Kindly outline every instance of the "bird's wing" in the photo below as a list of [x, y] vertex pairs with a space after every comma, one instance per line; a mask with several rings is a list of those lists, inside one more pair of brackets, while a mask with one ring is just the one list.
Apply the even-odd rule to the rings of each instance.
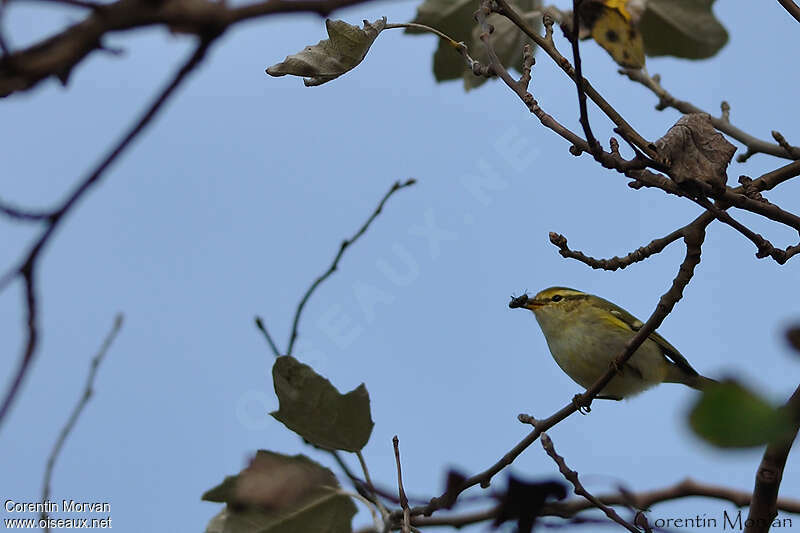
[[[649, 339], [656, 343], [660, 347], [663, 354], [677, 366], [690, 375], [698, 375], [698, 373], [681, 353], [657, 332], [654, 332], [649, 335]], [[606, 300], [601, 299], [607, 306], [609, 312], [626, 324], [632, 331], [639, 331], [644, 324], [634, 316], [618, 306]]]

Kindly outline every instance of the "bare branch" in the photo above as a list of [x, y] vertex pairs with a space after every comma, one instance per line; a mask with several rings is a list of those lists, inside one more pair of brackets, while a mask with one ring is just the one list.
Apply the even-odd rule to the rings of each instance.
[[491, 73], [485, 71], [478, 61], [471, 57], [469, 50], [465, 43], [456, 41], [451, 37], [440, 31], [435, 28], [423, 24], [415, 23], [392, 23], [384, 25], [384, 29], [407, 28], [413, 28], [423, 30], [437, 35], [442, 41], [448, 43], [457, 52], [462, 56], [468, 69], [472, 70], [477, 75], [483, 75], [487, 77], [491, 77]]
[[[51, 482], [54, 465], [67, 438], [76, 424], [83, 410], [92, 396], [94, 383], [98, 369], [110, 347], [120, 330], [123, 322], [123, 316], [119, 313], [115, 318], [112, 328], [106, 337], [97, 353], [92, 360], [84, 389], [79, 400], [61, 431], [48, 458], [45, 473], [41, 501], [46, 503], [50, 498]], [[42, 511], [41, 518], [47, 524], [47, 511]], [[46, 524], [45, 531], [49, 533], [50, 527]]]
[[782, 183], [799, 175], [800, 175], [800, 161], [795, 161], [773, 171], [766, 173], [755, 180], [752, 181], [752, 185], [756, 191], [767, 191]]
[[102, 40], [108, 33], [156, 25], [161, 25], [203, 37], [211, 33], [221, 34], [229, 27], [241, 21], [279, 13], [308, 12], [326, 16], [334, 10], [347, 6], [362, 3], [368, 0], [265, 0], [251, 4], [238, 6], [221, 2], [187, 2], [180, 0], [166, 0], [155, 2], [133, 2], [126, 0], [117, 0], [93, 11], [86, 18], [45, 40], [0, 58], [0, 96], [6, 96], [15, 92], [29, 89], [50, 76], [56, 76], [65, 84], [73, 68], [93, 51], [103, 49]]
[[257, 328], [261, 331], [268, 343], [275, 357], [281, 356], [280, 351], [272, 337], [268, 331], [262, 317], [256, 315], [255, 320], [255, 324]]
[[[729, 502], [739, 507], [747, 506], [751, 503], [752, 494], [748, 491], [742, 491], [718, 485], [714, 485], [700, 482], [688, 478], [676, 484], [663, 488], [635, 493], [628, 491], [596, 496], [601, 501], [607, 505], [624, 505], [639, 509], [647, 509], [659, 503], [690, 497], [705, 497]], [[553, 502], [546, 504], [543, 510], [544, 515], [560, 516], [565, 518], [571, 517], [580, 512], [595, 507], [590, 503], [579, 498], [564, 502]], [[792, 513], [800, 513], [800, 500], [778, 499], [777, 504], [779, 510]]]
[[397, 472], [398, 488], [399, 498], [403, 516], [402, 529], [403, 533], [411, 533], [410, 521], [409, 506], [403, 485], [402, 476], [402, 471], [399, 448], [399, 438], [395, 435], [392, 439], [396, 463]]
[[[32, 262], [25, 270], [21, 271], [25, 287], [25, 296], [27, 316], [26, 325], [26, 342], [19, 360], [19, 366], [7, 391], [0, 409], [0, 423], [1, 425], [20, 388], [26, 374], [34, 357], [38, 342], [38, 307], [36, 297], [34, 264]], [[14, 276], [4, 278], [11, 280]]]
[[[760, 197], [754, 198], [752, 193], [775, 186], [798, 174], [800, 167], [795, 162], [765, 175], [754, 181], [741, 180], [744, 184], [735, 188], [728, 187], [721, 191], [699, 182], [693, 182], [693, 186], [701, 190], [702, 194], [690, 193], [667, 178], [646, 170], [626, 171], [626, 175], [637, 180], [630, 186], [637, 188], [644, 186], [658, 188], [668, 193], [688, 198], [708, 210], [721, 221], [732, 226], [755, 244], [759, 249], [757, 257], [771, 257], [780, 264], [784, 264], [790, 258], [800, 252], [800, 245], [789, 246], [782, 250], [775, 247], [764, 238], [735, 221], [725, 211], [728, 207], [733, 206], [761, 215], [772, 220], [786, 225], [800, 232], [800, 217], [784, 210]], [[718, 201], [718, 206], [712, 206], [703, 195], [713, 198]]]
[[[516, 10], [505, 0], [496, 0], [497, 12], [508, 18], [546, 53], [550, 56], [559, 67], [575, 82], [576, 78], [575, 71], [570, 63], [556, 48], [552, 39], [552, 29], [548, 30], [549, 39], [538, 34]], [[650, 157], [656, 155], [650, 145], [599, 93], [588, 81], [584, 79], [583, 86], [586, 96], [593, 101], [604, 114], [620, 129], [621, 133], [642, 151]]]
[[800, 22], [800, 7], [791, 0], [777, 0], [784, 8], [796, 21]]
[[597, 498], [587, 491], [579, 480], [578, 473], [568, 467], [563, 457], [557, 454], [551, 439], [545, 432], [541, 436], [541, 443], [546, 452], [556, 463], [561, 473], [573, 486], [575, 494], [581, 496], [590, 502], [594, 506], [601, 510], [607, 517], [633, 533], [642, 533], [638, 528], [621, 518], [615, 510], [604, 504]]
[[[614, 271], [618, 269], [623, 269], [632, 264], [643, 260], [664, 250], [667, 246], [683, 237], [685, 228], [679, 228], [668, 235], [664, 237], [655, 239], [647, 244], [622, 257], [614, 257], [610, 259], [598, 259], [584, 255], [581, 251], [575, 251], [570, 249], [567, 245], [567, 240], [563, 235], [553, 232], [549, 234], [550, 242], [559, 248], [559, 252], [562, 257], [575, 259], [586, 264], [595, 269], [600, 269]], [[710, 215], [702, 215], [710, 218]]]
[[[606, 506], [622, 506], [638, 509], [648, 509], [660, 503], [692, 497], [702, 497], [729, 502], [740, 508], [750, 504], [752, 494], [750, 492], [699, 482], [688, 478], [680, 482], [663, 488], [639, 492], [624, 490], [607, 494], [596, 495], [596, 499]], [[447, 526], [461, 527], [494, 519], [498, 510], [497, 505], [486, 509], [460, 514], [429, 516], [417, 516], [412, 518], [411, 524], [420, 527]], [[593, 503], [583, 498], [576, 498], [562, 502], [549, 502], [542, 508], [540, 516], [548, 516], [564, 518], [573, 518], [579, 513], [596, 507]], [[776, 502], [777, 509], [784, 512], [800, 514], [800, 500], [780, 498]]]
[[787, 260], [798, 252], [793, 247], [789, 247], [785, 250], [781, 250], [774, 247], [771, 242], [766, 239], [761, 235], [751, 230], [736, 220], [727, 212], [720, 209], [704, 198], [698, 198], [696, 202], [707, 209], [707, 212], [711, 214], [717, 219], [733, 228], [757, 246], [756, 258], [772, 257], [779, 264], [785, 264]]
[[191, 71], [202, 61], [209, 47], [217, 35], [209, 33], [198, 45], [193, 53], [177, 72], [171, 81], [158, 95], [143, 114], [102, 160], [94, 170], [88, 174], [62, 204], [52, 212], [46, 227], [29, 251], [20, 266], [6, 274], [0, 281], [0, 291], [4, 288], [6, 283], [20, 275], [25, 281], [28, 318], [27, 341], [20, 359], [20, 365], [5, 395], [0, 411], [0, 426], [4, 420], [14, 400], [35, 353], [37, 337], [35, 286], [35, 266], [40, 253], [47, 243], [59, 224], [91, 187], [100, 181], [107, 169], [145, 128]]
[[[379, 495], [373, 483], [365, 460], [361, 451], [357, 451], [356, 454], [363, 472], [367, 487], [372, 497], [368, 500], [373, 502], [380, 512], [381, 516], [384, 521], [388, 519], [389, 513], [387, 509], [383, 504], [379, 497]], [[406, 500], [406, 506], [408, 505]]]
[[[649, 336], [656, 330], [682, 297], [684, 289], [692, 279], [695, 267], [700, 263], [701, 248], [705, 235], [705, 228], [713, 218], [704, 216], [684, 228], [684, 240], [686, 244], [686, 255], [670, 288], [661, 298], [655, 310], [636, 334], [626, 344], [621, 354], [615, 358], [614, 363], [604, 375], [591, 387], [581, 394], [576, 395], [571, 402], [546, 419], [531, 421], [534, 425], [534, 429], [492, 466], [464, 480], [461, 485], [452, 487], [439, 497], [432, 498], [427, 505], [414, 507], [409, 511], [412, 516], [424, 515], [428, 516], [437, 510], [446, 507], [447, 502], [453, 502], [464, 491], [474, 486], [488, 487], [492, 477], [509, 465], [526, 449], [539, 438], [541, 434], [582, 408], [590, 406], [592, 400], [613, 378], [616, 373], [615, 369], [623, 365]], [[400, 519], [400, 513], [394, 512], [391, 518]]]
[[[757, 138], [732, 125], [728, 118], [728, 113], [723, 112], [723, 116], [719, 118], [711, 116], [712, 123], [716, 129], [729, 135], [743, 144], [747, 147], [746, 153], [738, 156], [737, 161], [743, 162], [756, 153], [763, 153], [787, 159], [800, 159], [800, 147], [771, 143]], [[705, 111], [688, 102], [676, 99], [660, 85], [660, 77], [656, 75], [651, 77], [641, 70], [631, 69], [623, 69], [619, 71], [633, 81], [639, 83], [650, 90], [660, 99], [656, 108], [662, 110], [671, 107], [684, 114], [699, 113], [706, 113]]]
[[573, 0], [573, 10], [572, 33], [569, 37], [571, 43], [573, 54], [573, 61], [575, 72], [574, 79], [578, 95], [579, 109], [580, 116], [579, 120], [584, 132], [585, 137], [590, 149], [590, 153], [593, 155], [601, 148], [592, 131], [588, 115], [587, 104], [587, 97], [584, 87], [587, 82], [583, 77], [582, 72], [582, 64], [579, 47], [579, 16], [580, 6], [583, 0]]
[[20, 209], [0, 201], [0, 213], [10, 218], [22, 221], [31, 222], [46, 220], [52, 216], [52, 212], [46, 211], [37, 211]]
[[721, 202], [723, 207], [732, 206], [758, 214], [776, 222], [786, 225], [800, 232], [800, 217], [781, 208], [763, 198], [758, 200], [751, 198], [744, 194], [744, 188], [740, 189], [733, 189], [729, 187], [720, 191], [713, 189], [710, 185], [698, 182], [692, 184], [701, 189], [702, 193], [707, 196]]
[[340, 260], [347, 248], [355, 242], [366, 232], [370, 225], [381, 212], [387, 200], [396, 192], [404, 188], [414, 185], [417, 181], [413, 179], [409, 179], [403, 182], [396, 181], [383, 197], [375, 210], [362, 225], [353, 236], [343, 241], [340, 246], [339, 250], [329, 268], [322, 274], [314, 280], [301, 299], [296, 309], [286, 355], [291, 355], [298, 333], [298, 324], [304, 308], [308, 300], [318, 286], [334, 273], [338, 266]]
[[[584, 152], [591, 153], [604, 167], [614, 169], [626, 175], [650, 166], [661, 170], [663, 166], [645, 154], [636, 144], [644, 141], [627, 123], [614, 129], [632, 146], [636, 154], [630, 162], [621, 157], [616, 140], [611, 141], [611, 152], [605, 152], [597, 141], [592, 145], [581, 137], [564, 126], [543, 110], [528, 89], [530, 78], [529, 66], [533, 64], [532, 55], [527, 46], [523, 51], [523, 74], [519, 81], [514, 80], [500, 60], [490, 42], [490, 25], [487, 18], [491, 12], [489, 3], [484, 0], [476, 16], [483, 30], [480, 36], [486, 47], [489, 58], [489, 68], [514, 91], [528, 108], [540, 121], [544, 125], [571, 143], [570, 153], [577, 156]], [[544, 19], [546, 33], [544, 38], [537, 36], [561, 61], [555, 61], [568, 68], [567, 72], [575, 81], [571, 65], [556, 49], [552, 39], [552, 18], [546, 15]], [[592, 99], [607, 113], [621, 118], [607, 102], [597, 95], [602, 102], [602, 106], [596, 98]], [[591, 88], [588, 81], [584, 80], [583, 88], [585, 93], [589, 93]], [[679, 195], [685, 195], [675, 186], [671, 188]], [[645, 150], [652, 153], [652, 149], [648, 142]], [[525, 63], [526, 56], [530, 56], [529, 60]], [[515, 22], [514, 18], [508, 17]]]

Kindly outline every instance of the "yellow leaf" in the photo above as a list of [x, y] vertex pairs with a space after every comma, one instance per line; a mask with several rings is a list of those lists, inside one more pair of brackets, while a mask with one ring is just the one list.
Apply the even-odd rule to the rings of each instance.
[[622, 66], [632, 68], [642, 68], [645, 63], [644, 43], [641, 35], [637, 29], [628, 7], [629, 0], [592, 0], [584, 3], [580, 11], [582, 23], [590, 29], [592, 38], [611, 55], [615, 62]]

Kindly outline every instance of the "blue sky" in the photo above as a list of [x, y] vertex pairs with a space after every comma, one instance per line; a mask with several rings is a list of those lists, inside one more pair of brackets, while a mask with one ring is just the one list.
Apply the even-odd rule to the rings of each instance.
[[[53, 498], [111, 502], [114, 528], [120, 531], [200, 531], [220, 506], [200, 501], [201, 493], [241, 467], [256, 449], [308, 454], [330, 464], [266, 413], [277, 408], [269, 374], [273, 358], [252, 320], [261, 314], [278, 341], [285, 345], [297, 301], [312, 279], [326, 269], [343, 237], [352, 235], [393, 181], [415, 177], [420, 183], [395, 195], [364, 238], [348, 251], [335, 275], [314, 295], [302, 320], [297, 355], [344, 391], [366, 382], [376, 425], [364, 454], [376, 481], [394, 484], [393, 434], [399, 435], [408, 493], [438, 496], [448, 467], [474, 473], [493, 463], [528, 431], [515, 418], [520, 411], [547, 417], [580, 390], [555, 366], [532, 314], [507, 309], [509, 295], [562, 284], [605, 296], [645, 319], [669, 285], [684, 252], [678, 243], [646, 262], [612, 274], [561, 258], [546, 237], [550, 230], [566, 234], [571, 246], [595, 256], [621, 255], [684, 224], [699, 214], [698, 206], [653, 190], [632, 191], [618, 174], [601, 170], [588, 156], [573, 158], [565, 142], [541, 126], [509, 90], [495, 81], [465, 95], [458, 81], [437, 86], [430, 71], [434, 37], [410, 37], [393, 30], [380, 35], [365, 62], [351, 73], [319, 88], [304, 88], [300, 79], [267, 77], [263, 69], [325, 36], [324, 23], [317, 17], [295, 14], [246, 23], [225, 35], [167, 108], [64, 223], [42, 257], [38, 277], [43, 341], [25, 387], [0, 435], [0, 495], [19, 501], [38, 500], [46, 458], [83, 385], [88, 364], [118, 311], [126, 315], [125, 325], [99, 373], [94, 396], [70, 438], [54, 471]], [[120, 57], [95, 53], [75, 70], [66, 90], [52, 80], [3, 104], [1, 198], [21, 206], [48, 207], [60, 199], [126, 128], [192, 48], [192, 40], [155, 28], [114, 35], [106, 43], [126, 50]], [[735, 376], [779, 402], [797, 386], [797, 358], [783, 342], [783, 328], [800, 317], [795, 290], [800, 279], [796, 259], [783, 267], [754, 257], [754, 247], [728, 228], [714, 223], [707, 237], [701, 264], [683, 299], [659, 330], [705, 375]], [[598, 403], [589, 416], [573, 416], [549, 431], [558, 450], [595, 492], [652, 489], [690, 477], [750, 490], [762, 450], [719, 452], [693, 437], [684, 419], [695, 392], [668, 384], [624, 403]], [[731, 34], [730, 43], [713, 59], [694, 63], [666, 58], [648, 60], [668, 91], [716, 114], [721, 100], [730, 101], [732, 122], [765, 139], [774, 128], [798, 144], [798, 118], [789, 106], [800, 78], [781, 52], [800, 29], [775, 1], [760, 6], [757, 25], [746, 3], [722, 2], [714, 9]], [[677, 111], [654, 112], [655, 97], [620, 76], [606, 53], [589, 42], [583, 47], [585, 75], [646, 138], [657, 139], [677, 120]], [[535, 66], [531, 90], [546, 111], [578, 132], [575, 90], [563, 73], [542, 55]], [[79, 13], [46, 5], [10, 5], [4, 27], [13, 46], [22, 46], [79, 18]], [[24, 339], [22, 293], [19, 282], [0, 294], [0, 332], [8, 363], [0, 377], [5, 385]], [[391, 23], [413, 19], [414, 2], [385, 2], [343, 10], [334, 15], [353, 23], [386, 15]], [[0, 219], [0, 261], [9, 266], [24, 252], [36, 229]], [[655, 507], [650, 517], [721, 516], [726, 503], [693, 499]], [[552, 462], [535, 443], [510, 469], [525, 478], [559, 477]], [[731, 163], [730, 182], [743, 173], [754, 177], [781, 164], [770, 156], [755, 156], [747, 164]], [[738, 217], [782, 246], [797, 241], [792, 232], [743, 214]], [[767, 196], [796, 211], [800, 185], [790, 182]], [[494, 175], [499, 187], [477, 196], [468, 185], [475, 176]], [[612, 127], [594, 112], [594, 133], [606, 143]], [[359, 302], [364, 290], [379, 291], [383, 303], [370, 309]], [[788, 474], [781, 495], [798, 497], [800, 481]], [[347, 335], [331, 334], [331, 323], [341, 324]], [[797, 471], [796, 453], [785, 470]]]

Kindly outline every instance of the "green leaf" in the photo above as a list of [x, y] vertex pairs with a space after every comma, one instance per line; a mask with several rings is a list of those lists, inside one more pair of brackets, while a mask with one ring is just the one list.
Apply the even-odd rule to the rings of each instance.
[[338, 20], [326, 20], [326, 26], [329, 37], [313, 46], [307, 46], [303, 51], [286, 57], [284, 61], [265, 69], [270, 76], [292, 75], [305, 77], [304, 82], [305, 86], [317, 86], [332, 80], [353, 69], [363, 60], [372, 44], [386, 24], [386, 17], [371, 23], [365, 20], [363, 29]]
[[781, 437], [791, 430], [791, 418], [785, 409], [773, 406], [766, 400], [734, 381], [725, 381], [707, 388], [691, 410], [689, 416], [690, 425], [696, 434], [713, 445], [726, 448], [738, 448], [758, 446], [771, 442]]
[[311, 531], [325, 533], [349, 533], [353, 530], [351, 524], [356, 508], [349, 496], [338, 492], [338, 483], [332, 472], [302, 455], [291, 456], [260, 450], [244, 471], [234, 476], [229, 476], [219, 485], [203, 494], [203, 500], [228, 503], [226, 507], [209, 522], [205, 533], [292, 533], [300, 531]]
[[[485, 65], [489, 60], [483, 43], [480, 39], [480, 30], [473, 18], [473, 14], [478, 8], [478, 0], [425, 0], [418, 8], [414, 22], [436, 28], [457, 41], [466, 42], [471, 56]], [[494, 48], [503, 64], [521, 71], [522, 67], [522, 50], [525, 43], [533, 44], [520, 30], [504, 17], [493, 13], [487, 20], [496, 28], [491, 37]], [[433, 72], [438, 82], [462, 78], [466, 90], [481, 86], [487, 79], [476, 76], [467, 67], [462, 56], [458, 53], [446, 42], [440, 40], [433, 58]], [[524, 14], [539, 8], [542, 0], [512, 0], [511, 4]], [[535, 31], [541, 31], [541, 13], [528, 19]], [[424, 33], [421, 29], [408, 28], [405, 32], [413, 34]]]
[[[433, 27], [458, 41], [466, 41], [471, 34], [472, 25], [476, 25], [472, 15], [478, 8], [478, 0], [425, 0], [417, 9], [417, 14], [412, 22]], [[411, 34], [429, 34], [424, 30], [413, 28], [407, 28], [405, 32]]]
[[638, 26], [644, 40], [645, 49], [647, 56], [662, 56], [666, 55], [691, 59], [702, 59], [714, 56], [728, 41], [728, 32], [712, 12], [713, 0], [648, 0], [646, 7]]
[[270, 414], [290, 429], [311, 443], [322, 448], [343, 450], [355, 452], [361, 450], [368, 441], [374, 424], [371, 418], [369, 395], [363, 383], [353, 390], [343, 395], [326, 379], [318, 374], [309, 366], [299, 362], [291, 356], [283, 356], [276, 359], [273, 368], [274, 387], [280, 403], [279, 410]]

